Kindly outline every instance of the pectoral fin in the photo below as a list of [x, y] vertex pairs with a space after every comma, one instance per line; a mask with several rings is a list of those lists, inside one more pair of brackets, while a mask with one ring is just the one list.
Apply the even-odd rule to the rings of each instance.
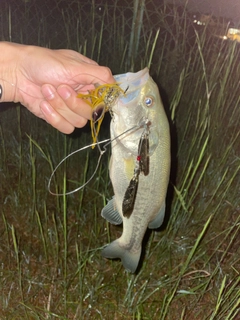
[[122, 218], [116, 208], [114, 203], [114, 199], [115, 198], [111, 199], [103, 209], [102, 208], [101, 216], [111, 223], [112, 224], [117, 225], [122, 223]]
[[159, 212], [153, 220], [148, 224], [148, 228], [152, 229], [156, 229], [160, 227], [162, 224], [164, 219], [165, 213], [165, 200]]

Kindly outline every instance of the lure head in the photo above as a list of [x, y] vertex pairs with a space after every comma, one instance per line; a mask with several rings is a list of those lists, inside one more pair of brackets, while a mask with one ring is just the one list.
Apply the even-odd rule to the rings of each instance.
[[101, 103], [97, 106], [95, 108], [92, 113], [92, 119], [91, 119], [93, 123], [97, 123], [95, 122], [102, 120], [102, 118], [103, 118], [106, 111], [105, 108], [106, 110], [106, 106], [103, 102]]
[[112, 106], [115, 104], [118, 98], [122, 94], [126, 93], [120, 88], [118, 84], [105, 84], [98, 86], [93, 90], [89, 91], [89, 94], [77, 94], [78, 97], [83, 99], [91, 106], [93, 111], [92, 114], [92, 119], [90, 120], [92, 137], [93, 139], [93, 143], [97, 143], [97, 139], [104, 116], [107, 111], [111, 111]]

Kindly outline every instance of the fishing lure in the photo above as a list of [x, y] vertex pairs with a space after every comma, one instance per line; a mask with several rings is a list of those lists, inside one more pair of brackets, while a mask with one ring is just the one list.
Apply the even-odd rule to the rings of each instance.
[[128, 218], [131, 216], [134, 206], [137, 192], [139, 180], [140, 169], [138, 168], [137, 168], [134, 173], [133, 177], [130, 181], [129, 185], [126, 191], [123, 199], [122, 208], [123, 216]]
[[[109, 110], [111, 114], [111, 108], [121, 94], [125, 94], [128, 88], [124, 91], [120, 88], [118, 84], [106, 84], [98, 86], [93, 90], [89, 91], [89, 94], [84, 94], [78, 93], [77, 97], [81, 98], [89, 104], [93, 110], [92, 114], [92, 118], [90, 122], [91, 126], [91, 132], [93, 140], [93, 144], [97, 142], [97, 137], [99, 133], [100, 127], [104, 117], [105, 113]], [[97, 127], [95, 126], [97, 122]], [[92, 148], [94, 148], [94, 144]]]
[[138, 156], [137, 160], [139, 161], [140, 172], [144, 172], [143, 173], [146, 177], [149, 173], [149, 131], [148, 126], [147, 128], [142, 135], [140, 139], [138, 151]]
[[149, 174], [149, 133], [150, 135], [149, 127], [151, 123], [147, 120], [145, 124], [145, 129], [140, 138], [139, 142], [137, 160], [136, 165], [132, 179], [131, 179], [128, 187], [124, 195], [122, 206], [122, 208], [123, 216], [129, 218], [131, 215], [134, 208], [135, 201], [137, 193], [138, 186], [139, 180], [139, 176], [141, 172], [146, 176]]
[[[78, 93], [77, 97], [84, 99], [93, 109], [91, 122], [91, 126], [93, 142], [92, 144], [75, 151], [64, 158], [54, 169], [49, 179], [48, 185], [48, 189], [51, 194], [60, 196], [61, 195], [67, 195], [82, 189], [94, 177], [100, 162], [102, 156], [106, 151], [106, 147], [111, 143], [110, 139], [99, 142], [98, 143], [97, 138], [104, 115], [108, 110], [111, 114], [111, 108], [121, 94], [125, 95], [128, 89], [128, 87], [124, 90], [120, 88], [118, 84], [106, 84], [98, 86], [87, 94], [82, 94]], [[72, 191], [58, 194], [51, 191], [50, 189], [51, 181], [56, 171], [63, 162], [72, 155], [89, 147], [95, 148], [96, 144], [99, 148], [100, 154], [97, 165], [94, 172], [88, 181], [78, 188]], [[142, 171], [146, 177], [149, 172], [149, 127], [151, 123], [147, 119], [124, 132], [114, 139], [112, 141], [116, 139], [127, 132], [135, 129], [144, 127], [144, 131], [140, 139], [139, 143], [137, 160], [138, 164], [134, 170], [134, 174], [125, 193], [123, 204], [123, 215], [129, 217], [133, 211], [139, 180], [139, 175]], [[98, 145], [102, 143], [106, 143], [102, 150]], [[2, 87], [0, 84], [0, 99], [2, 94]], [[95, 126], [98, 121], [97, 128]], [[20, 91], [24, 91], [18, 88]], [[26, 94], [31, 95], [25, 92]]]

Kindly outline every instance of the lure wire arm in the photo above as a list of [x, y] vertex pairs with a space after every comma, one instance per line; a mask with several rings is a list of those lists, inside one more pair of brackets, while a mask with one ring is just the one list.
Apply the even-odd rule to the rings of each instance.
[[[112, 143], [112, 142], [128, 132], [132, 131], [136, 129], [139, 129], [143, 127], [143, 122], [141, 121], [140, 125], [138, 124], [120, 134], [116, 137], [112, 139], [109, 138], [102, 141], [98, 141], [89, 145], [83, 147], [72, 152], [61, 160], [52, 172], [49, 179], [47, 188], [50, 194], [57, 196], [63, 196], [72, 194], [82, 189], [92, 180], [96, 173], [98, 169], [101, 159], [103, 155], [107, 150], [108, 145]], [[56, 193], [52, 191], [51, 190], [51, 183], [54, 176], [57, 170], [63, 162], [67, 160], [68, 158], [77, 153], [97, 145], [98, 146], [99, 154], [100, 152], [98, 159], [96, 167], [92, 175], [91, 176], [84, 184], [77, 188], [71, 191], [63, 193]], [[102, 144], [105, 143], [101, 149], [100, 144]]]
[[[71, 153], [62, 159], [54, 169], [52, 172], [48, 182], [48, 190], [50, 194], [57, 196], [62, 196], [69, 195], [78, 191], [85, 187], [92, 179], [94, 176], [99, 166], [102, 155], [107, 151], [103, 146], [103, 150], [99, 147], [99, 143], [100, 144], [110, 141], [110, 139], [107, 139], [100, 142], [97, 142], [83, 147]], [[96, 167], [92, 175], [84, 184], [77, 188], [71, 191], [64, 193], [58, 193], [52, 192], [50, 186], [51, 186], [51, 182], [53, 178], [53, 177], [57, 170], [63, 162], [73, 155], [86, 149], [93, 146], [98, 145], [98, 150], [99, 148], [100, 153]]]

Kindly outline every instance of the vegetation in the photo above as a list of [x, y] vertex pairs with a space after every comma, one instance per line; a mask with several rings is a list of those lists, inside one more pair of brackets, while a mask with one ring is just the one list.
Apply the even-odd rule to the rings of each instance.
[[[104, 155], [95, 177], [82, 191], [66, 196], [55, 197], [47, 192], [47, 184], [52, 171], [62, 158], [71, 152], [91, 143], [90, 129], [78, 130], [70, 136], [63, 135], [19, 106], [1, 105], [0, 130], [0, 199], [1, 203], [0, 224], [1, 243], [0, 248], [0, 319], [137, 319], [202, 319], [239, 319], [240, 305], [240, 208], [239, 204], [240, 188], [240, 164], [239, 145], [240, 131], [239, 84], [240, 68], [239, 61], [240, 50], [237, 43], [224, 41], [210, 35], [207, 25], [197, 30], [192, 27], [187, 11], [163, 5], [157, 11], [150, 8], [144, 12], [144, 23], [140, 40], [140, 55], [129, 68], [136, 71], [141, 67], [149, 66], [154, 79], [158, 83], [171, 126], [172, 146], [172, 169], [167, 202], [168, 206], [166, 224], [157, 232], [147, 232], [144, 243], [144, 252], [139, 270], [133, 275], [126, 272], [119, 261], [104, 260], [100, 255], [102, 246], [121, 235], [121, 227], [109, 225], [100, 215], [101, 209], [112, 196], [107, 167], [110, 153]], [[129, 34], [122, 26], [130, 11], [119, 14], [116, 6], [102, 6], [102, 21], [98, 18], [100, 6], [90, 8], [92, 17], [88, 17], [92, 32], [88, 34], [85, 40], [77, 44], [78, 50], [108, 65], [116, 72], [127, 72], [125, 60], [129, 44]], [[69, 191], [83, 184], [92, 174], [97, 164], [98, 150], [90, 148], [71, 157], [59, 168], [51, 185], [51, 190], [60, 193]], [[78, 32], [85, 32], [72, 23], [67, 11], [63, 11], [68, 47], [76, 49], [76, 40], [81, 38]], [[105, 118], [99, 139], [104, 139], [109, 136], [109, 119]], [[13, 17], [9, 21], [9, 29], [14, 30]], [[76, 30], [74, 40], [70, 29], [72, 25]], [[46, 35], [39, 33], [40, 45]], [[47, 18], [41, 22], [47, 31]], [[158, 19], [159, 26], [149, 27]], [[113, 27], [109, 25], [111, 16], [114, 20]], [[79, 26], [83, 16], [79, 10]], [[107, 51], [108, 44], [111, 40], [111, 50]], [[99, 21], [103, 22], [96, 28]], [[9, 19], [9, 10], [6, 14]]]

